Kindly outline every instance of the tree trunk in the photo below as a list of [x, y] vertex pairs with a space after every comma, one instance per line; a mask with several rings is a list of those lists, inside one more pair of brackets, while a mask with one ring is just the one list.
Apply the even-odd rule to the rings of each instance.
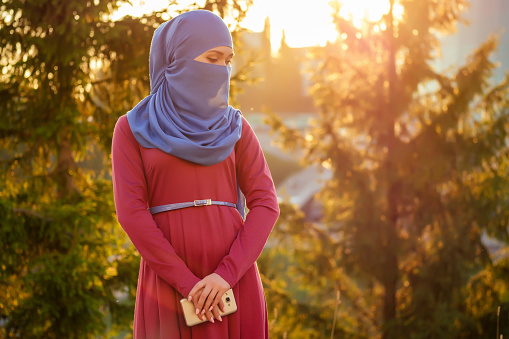
[[398, 212], [398, 181], [394, 174], [395, 169], [393, 165], [394, 151], [397, 142], [394, 129], [397, 106], [396, 101], [397, 81], [395, 52], [393, 16], [394, 0], [390, 0], [390, 9], [388, 15], [388, 46], [389, 50], [387, 75], [389, 84], [387, 106], [386, 104], [385, 116], [387, 120], [387, 154], [386, 163], [388, 190], [386, 198], [387, 206], [387, 228], [385, 231], [386, 240], [385, 249], [385, 256], [386, 270], [383, 281], [384, 291], [383, 316], [383, 328], [382, 339], [397, 338], [397, 330], [395, 326], [396, 314], [396, 297], [399, 267], [397, 254], [398, 248], [398, 234], [397, 230]]
[[382, 339], [392, 339], [397, 338], [397, 331], [394, 322], [396, 318], [396, 301], [397, 279], [397, 258], [394, 254], [388, 261], [388, 266], [392, 267], [391, 272], [387, 272], [386, 279], [383, 284], [384, 288], [383, 316]]
[[[398, 241], [397, 222], [398, 218], [397, 211], [398, 183], [392, 182], [387, 195], [388, 217], [387, 229], [385, 231], [385, 235], [387, 241], [385, 249], [385, 271], [383, 283], [384, 291], [383, 316], [383, 328], [382, 339], [391, 339], [398, 338], [398, 331], [396, 325], [396, 311], [397, 307], [396, 300], [397, 285], [399, 276], [398, 251]], [[389, 176], [391, 176], [390, 167], [388, 165]], [[391, 159], [389, 158], [388, 163], [391, 165]], [[390, 156], [390, 152], [387, 154]]]
[[70, 137], [67, 126], [61, 131], [60, 140], [57, 157], [57, 162], [55, 170], [53, 174], [57, 184], [57, 198], [60, 200], [71, 200], [77, 196], [79, 196], [79, 192], [73, 179], [72, 172], [77, 169], [72, 153]]

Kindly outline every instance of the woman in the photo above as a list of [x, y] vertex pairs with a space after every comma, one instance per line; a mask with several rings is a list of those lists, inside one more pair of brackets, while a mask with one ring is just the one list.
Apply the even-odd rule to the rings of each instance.
[[[279, 213], [275, 191], [271, 176], [256, 136], [239, 111], [228, 105], [229, 83], [233, 50], [231, 34], [222, 19], [211, 12], [199, 10], [185, 13], [161, 25], [154, 33], [150, 53], [151, 93], [117, 122], [113, 136], [112, 153], [113, 183], [117, 218], [141, 256], [134, 322], [134, 338], [268, 338], [267, 312], [260, 278], [255, 262], [263, 248]], [[200, 317], [209, 321], [192, 327], [186, 326], [179, 303], [184, 296], [193, 302]], [[223, 306], [219, 299], [228, 288], [233, 289], [238, 311], [222, 318], [217, 311]], [[249, 211], [244, 221], [242, 199], [238, 187], [244, 193]]]

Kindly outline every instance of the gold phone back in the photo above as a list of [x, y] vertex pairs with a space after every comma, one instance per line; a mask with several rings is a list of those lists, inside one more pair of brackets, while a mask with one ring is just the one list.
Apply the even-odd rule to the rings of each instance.
[[[193, 326], [204, 322], [209, 320], [201, 320], [195, 312], [196, 311], [193, 303], [189, 301], [185, 298], [180, 300], [184, 316], [187, 326]], [[231, 314], [237, 311], [237, 307], [232, 289], [227, 290], [222, 297], [225, 308], [225, 312], [219, 311], [221, 317]]]

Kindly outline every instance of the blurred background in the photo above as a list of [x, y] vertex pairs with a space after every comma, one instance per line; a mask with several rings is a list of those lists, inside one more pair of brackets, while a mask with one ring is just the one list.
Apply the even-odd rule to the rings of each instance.
[[258, 262], [266, 294], [271, 338], [509, 338], [509, 106], [508, 97], [509, 41], [508, 0], [354, 0], [332, 1], [279, 0], [127, 1], [108, 0], [26, 1], [3, 0], [0, 4], [0, 338], [131, 338], [139, 255], [116, 220], [111, 183], [110, 141], [116, 121], [149, 93], [148, 53], [153, 32], [162, 22], [190, 9], [209, 9], [224, 18], [233, 33], [235, 54], [231, 83], [231, 104], [240, 109], [253, 127], [262, 146], [278, 192], [281, 215]]

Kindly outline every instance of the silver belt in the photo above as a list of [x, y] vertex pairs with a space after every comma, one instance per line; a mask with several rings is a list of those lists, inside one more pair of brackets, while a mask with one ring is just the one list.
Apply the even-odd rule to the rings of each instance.
[[237, 207], [234, 203], [218, 201], [213, 201], [210, 199], [206, 199], [202, 200], [195, 200], [192, 202], [187, 202], [170, 204], [157, 206], [148, 208], [149, 212], [153, 214], [179, 209], [191, 207], [207, 206], [212, 205], [216, 205], [232, 207]]

